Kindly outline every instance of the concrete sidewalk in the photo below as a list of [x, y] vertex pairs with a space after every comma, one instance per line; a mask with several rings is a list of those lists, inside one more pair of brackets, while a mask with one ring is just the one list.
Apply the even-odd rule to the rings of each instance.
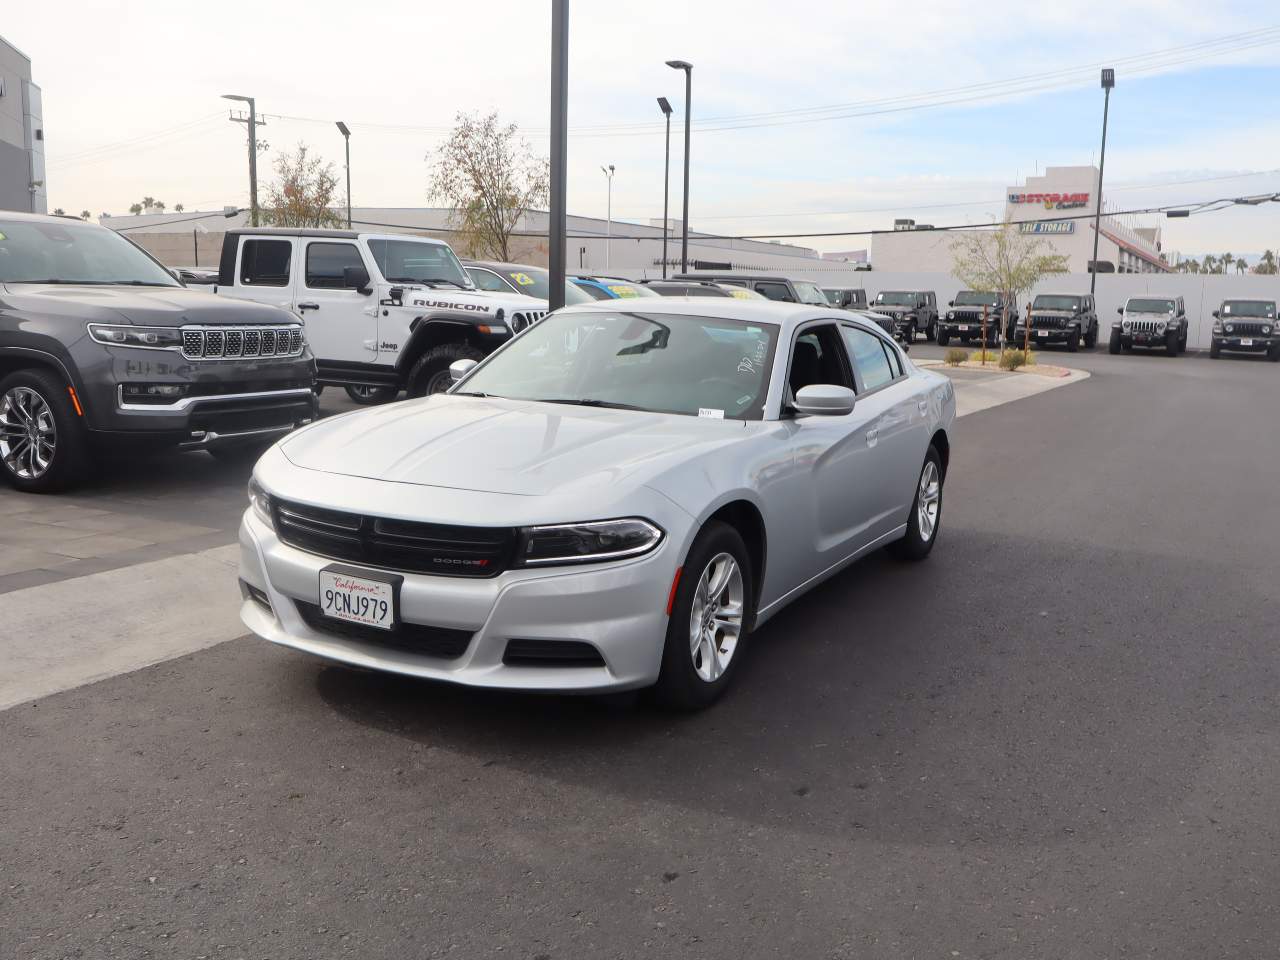
[[939, 361], [928, 359], [916, 359], [915, 365], [950, 377], [956, 385], [957, 415], [962, 417], [1087, 379], [1092, 375], [1087, 371], [1069, 367], [1067, 377], [1052, 377], [1026, 373], [1010, 373], [996, 369], [988, 370], [950, 367]]

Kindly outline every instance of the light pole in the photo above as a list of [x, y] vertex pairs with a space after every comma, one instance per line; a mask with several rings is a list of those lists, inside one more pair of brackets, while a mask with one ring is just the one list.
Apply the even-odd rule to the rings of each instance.
[[566, 197], [567, 120], [569, 0], [552, 0], [551, 79], [550, 99], [551, 103], [550, 182], [549, 194], [550, 204], [548, 229], [550, 289], [548, 293], [548, 306], [552, 311], [564, 306], [566, 281], [566, 236], [567, 232]]
[[351, 205], [350, 149], [350, 130], [343, 121], [337, 121], [336, 125], [340, 132], [344, 136], [345, 152], [346, 189], [347, 227], [350, 230], [352, 226]]
[[257, 147], [256, 131], [257, 123], [255, 98], [241, 95], [222, 95], [223, 99], [247, 103], [248, 109], [248, 119], [241, 122], [247, 122], [249, 158], [251, 225], [256, 227], [259, 223], [259, 213], [257, 187], [257, 165], [256, 161]]
[[1091, 296], [1095, 293], [1098, 268], [1098, 252], [1100, 232], [1100, 219], [1103, 196], [1103, 175], [1105, 164], [1105, 152], [1110, 93], [1115, 84], [1114, 68], [1103, 68], [1101, 74], [1101, 85], [1104, 90], [1104, 111], [1097, 191], [1095, 213], [1095, 230], [1093, 244], [1093, 255], [1091, 267]]
[[669, 197], [669, 166], [670, 144], [670, 125], [672, 110], [670, 103], [665, 97], [658, 97], [657, 102], [666, 120], [666, 140], [664, 162], [664, 195], [663, 218], [662, 269], [662, 277], [666, 279], [668, 262], [667, 247], [669, 228], [669, 215], [668, 211]]
[[691, 113], [691, 81], [692, 63], [680, 60], [670, 60], [665, 63], [671, 68], [684, 71], [686, 91], [683, 197], [682, 236], [681, 258], [682, 272], [687, 272], [688, 237], [690, 153]]
[[611, 191], [612, 181], [615, 171], [615, 166], [611, 164], [600, 168], [607, 178], [608, 186], [607, 213], [606, 242], [606, 269], [610, 269], [611, 227]]

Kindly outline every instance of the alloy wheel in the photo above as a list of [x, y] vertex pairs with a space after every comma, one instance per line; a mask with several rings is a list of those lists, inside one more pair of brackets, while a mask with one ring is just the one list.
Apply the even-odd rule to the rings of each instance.
[[23, 386], [17, 386], [10, 389], [0, 401], [0, 458], [10, 472], [20, 479], [33, 480], [42, 477], [52, 465], [57, 443], [56, 426], [52, 411], [47, 401], [33, 389]]
[[932, 539], [937, 525], [941, 496], [941, 486], [940, 475], [937, 464], [931, 459], [925, 465], [920, 478], [917, 500], [917, 514], [918, 528], [921, 539], [926, 542]]
[[714, 683], [727, 670], [737, 648], [742, 631], [744, 604], [744, 584], [741, 569], [732, 554], [722, 552], [713, 557], [704, 568], [694, 594], [690, 614], [689, 634], [692, 663], [696, 674], [703, 682]]

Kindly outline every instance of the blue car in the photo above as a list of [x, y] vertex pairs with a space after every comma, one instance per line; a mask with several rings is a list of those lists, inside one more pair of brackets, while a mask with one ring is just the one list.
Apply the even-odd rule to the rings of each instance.
[[603, 300], [650, 297], [661, 297], [658, 293], [642, 285], [623, 278], [596, 276], [571, 276], [571, 281], [596, 300]]

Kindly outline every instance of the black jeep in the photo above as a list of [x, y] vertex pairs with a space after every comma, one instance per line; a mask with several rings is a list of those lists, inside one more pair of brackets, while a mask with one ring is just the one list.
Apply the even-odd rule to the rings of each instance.
[[1021, 347], [1026, 340], [1038, 345], [1051, 344], [1064, 344], [1070, 352], [1076, 352], [1082, 344], [1090, 350], [1096, 346], [1098, 338], [1098, 326], [1094, 297], [1086, 294], [1040, 294], [1035, 297], [1030, 307], [1030, 336], [1027, 336], [1027, 321], [1021, 318], [1014, 327], [1012, 346]]
[[1271, 362], [1280, 362], [1280, 325], [1277, 321], [1277, 306], [1275, 301], [1234, 299], [1225, 301], [1213, 313], [1214, 320], [1209, 357], [1217, 359], [1222, 350], [1258, 353], [1264, 351]]
[[971, 340], [982, 340], [985, 321], [987, 345], [994, 346], [999, 343], [1002, 320], [1012, 324], [1016, 319], [1018, 311], [1016, 298], [1007, 299], [1008, 308], [1006, 313], [1006, 297], [1002, 294], [963, 290], [949, 304], [949, 311], [939, 320], [937, 342], [945, 347], [953, 337], [968, 345]]

